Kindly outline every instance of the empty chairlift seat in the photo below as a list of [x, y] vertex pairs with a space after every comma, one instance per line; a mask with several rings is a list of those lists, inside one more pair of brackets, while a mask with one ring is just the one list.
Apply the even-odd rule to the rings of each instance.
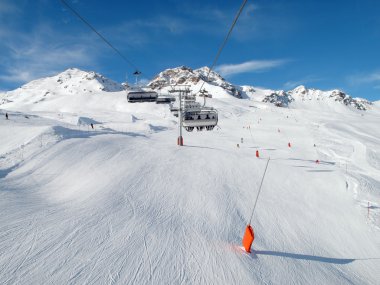
[[171, 96], [163, 95], [161, 95], [156, 98], [156, 103], [159, 104], [163, 104], [170, 103], [175, 101], [175, 97]]
[[128, 102], [132, 103], [139, 102], [155, 102], [158, 96], [157, 92], [153, 91], [146, 91], [140, 90], [142, 91], [129, 91], [127, 94], [127, 96]]

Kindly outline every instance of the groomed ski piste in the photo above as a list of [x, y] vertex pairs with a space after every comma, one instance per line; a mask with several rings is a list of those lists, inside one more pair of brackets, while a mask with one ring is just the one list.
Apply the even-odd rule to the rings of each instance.
[[[206, 86], [213, 97], [206, 102], [219, 111], [219, 126], [212, 131], [184, 133], [184, 147], [177, 146], [178, 120], [170, 112], [168, 105], [151, 103], [128, 103], [125, 91], [110, 90], [102, 91], [93, 79], [66, 87], [53, 85], [56, 79], [31, 82], [22, 89], [0, 94], [0, 133], [0, 284], [380, 284], [380, 105], [377, 101], [366, 111], [359, 111], [335, 101], [299, 101], [284, 109], [260, 101], [269, 91], [259, 89], [240, 100], [212, 86]], [[240, 245], [257, 193], [266, 162], [271, 159], [252, 223], [255, 235], [251, 254], [245, 253]], [[257, 149], [261, 158], [254, 157]], [[10, 120], [4, 120], [6, 111]]]

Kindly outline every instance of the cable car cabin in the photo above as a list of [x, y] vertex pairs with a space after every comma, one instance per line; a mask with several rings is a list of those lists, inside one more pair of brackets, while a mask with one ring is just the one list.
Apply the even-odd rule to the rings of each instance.
[[198, 131], [202, 131], [204, 129], [209, 130], [213, 130], [213, 128], [217, 125], [218, 119], [218, 115], [217, 111], [212, 109], [206, 110], [202, 109], [204, 110], [192, 112], [191, 111], [186, 112], [183, 116], [183, 120], [182, 122], [185, 129], [190, 132], [194, 130], [195, 127]]
[[158, 96], [157, 92], [151, 91], [129, 91], [127, 95], [128, 102], [132, 103], [139, 102], [155, 102]]
[[156, 99], [156, 104], [163, 104], [170, 103], [175, 101], [175, 97], [171, 96], [161, 96], [163, 95], [159, 96]]

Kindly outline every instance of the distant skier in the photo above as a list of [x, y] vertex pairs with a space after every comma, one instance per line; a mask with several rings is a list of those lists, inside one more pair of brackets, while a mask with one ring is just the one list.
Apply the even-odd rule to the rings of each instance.
[[94, 126], [92, 122], [91, 124], [90, 124], [92, 129], [94, 129]]
[[8, 113], [5, 114], [6, 120], [8, 120], [9, 119], [8, 114]]

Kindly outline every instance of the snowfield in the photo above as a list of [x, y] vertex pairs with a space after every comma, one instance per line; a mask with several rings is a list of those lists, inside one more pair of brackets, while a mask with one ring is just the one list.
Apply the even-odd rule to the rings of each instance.
[[[184, 133], [184, 147], [177, 147], [178, 125], [168, 106], [151, 103], [128, 103], [125, 91], [117, 91], [117, 85], [108, 85], [107, 79], [94, 75], [81, 87], [84, 74], [71, 69], [72, 76], [63, 75], [35, 82], [11, 92], [0, 94], [0, 210], [0, 284], [380, 284], [380, 105], [377, 101], [365, 112], [331, 100], [311, 100], [295, 102], [286, 109], [260, 102], [270, 91], [258, 89], [238, 99], [210, 86], [209, 92], [221, 94], [207, 100], [207, 105], [215, 107], [219, 113], [219, 127], [211, 131]], [[252, 223], [256, 235], [251, 255], [241, 250], [241, 240], [253, 206], [266, 162], [271, 159]], [[254, 157], [257, 149], [261, 158]], [[7, 111], [10, 120], [4, 120]], [[63, 77], [63, 83], [56, 82]]]

